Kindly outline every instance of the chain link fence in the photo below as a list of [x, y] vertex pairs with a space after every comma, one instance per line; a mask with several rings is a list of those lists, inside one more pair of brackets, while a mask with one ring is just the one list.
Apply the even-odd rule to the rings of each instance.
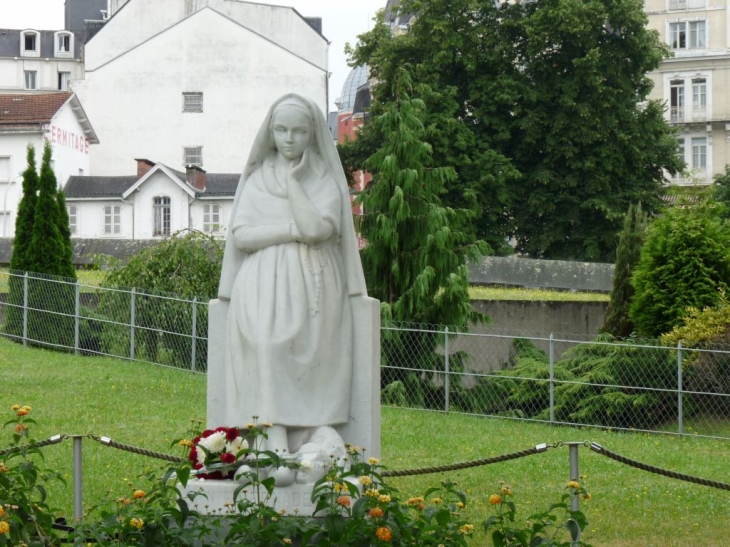
[[[439, 325], [384, 324], [381, 331], [381, 402], [404, 407], [574, 425], [730, 438], [730, 346], [691, 348], [663, 346], [655, 341], [639, 340], [618, 341], [605, 337], [585, 337], [555, 333], [516, 333], [480, 326], [467, 333]], [[203, 372], [207, 369], [208, 303], [140, 291], [93, 287], [40, 274], [0, 273], [0, 323], [3, 335], [24, 344], [60, 348], [80, 354], [104, 355]]]

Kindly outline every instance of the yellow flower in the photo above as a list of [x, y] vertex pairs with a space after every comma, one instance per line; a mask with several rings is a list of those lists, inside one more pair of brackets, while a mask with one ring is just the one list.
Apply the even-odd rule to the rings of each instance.
[[464, 524], [459, 530], [460, 534], [464, 535], [468, 534], [473, 531], [474, 527], [473, 525], [469, 524]]
[[11, 411], [15, 412], [16, 411], [21, 408], [20, 405], [16, 404], [11, 406]]
[[424, 502], [424, 498], [419, 496], [420, 497], [414, 497], [410, 498], [407, 502], [408, 505], [419, 505], [419, 504]]
[[264, 427], [269, 428], [273, 427], [273, 423], [269, 422], [265, 422], [261, 425]]
[[372, 457], [368, 459], [368, 463], [371, 465], [376, 465], [378, 464], [380, 460], [377, 458]]
[[456, 507], [460, 509], [465, 509], [466, 507], [464, 503], [460, 501], [456, 503]]
[[28, 411], [29, 413], [32, 409], [33, 408], [27, 405], [22, 406], [24, 407], [20, 407]]
[[0, 521], [0, 534], [8, 534], [10, 529], [10, 527], [8, 523], [4, 521]]
[[187, 447], [192, 447], [192, 441], [188, 439], [183, 439], [178, 442], [179, 447], [180, 446]]
[[349, 496], [339, 496], [336, 501], [338, 505], [340, 505], [344, 507], [349, 507], [351, 503], [351, 500]]
[[589, 493], [584, 493], [586, 494], [581, 494], [581, 498], [587, 501], [591, 500], [592, 499], [592, 495]]
[[497, 494], [494, 494], [489, 496], [489, 503], [493, 505], [495, 505], [500, 504], [502, 500], [501, 496]]
[[432, 499], [432, 503], [436, 505], [440, 505], [441, 504], [443, 500], [442, 499], [437, 497]]
[[247, 423], [246, 425], [246, 429], [250, 430], [255, 428], [255, 424], [253, 423]]
[[0, 464], [0, 473], [4, 473], [9, 471], [9, 467], [8, 467], [4, 464]]
[[572, 480], [567, 483], [567, 487], [569, 488], [573, 488], [577, 489], [580, 488], [580, 484], [576, 481], [572, 481]]
[[2, 506], [0, 506], [0, 516], [1, 518], [4, 514], [4, 510]]
[[376, 537], [384, 542], [389, 542], [392, 538], [392, 534], [391, 530], [387, 527], [383, 526], [378, 528], [376, 532]]
[[388, 495], [380, 495], [379, 494], [378, 499], [381, 503], [390, 503], [391, 501], [391, 497]]
[[129, 524], [134, 527], [138, 529], [141, 529], [144, 525], [144, 521], [140, 519], [134, 518], [132, 518]]
[[288, 545], [292, 544], [292, 540], [289, 538], [283, 538], [282, 541], [284, 544]]
[[501, 489], [501, 493], [505, 495], [512, 495], [512, 489], [510, 485], [504, 485]]
[[133, 493], [133, 497], [136, 499], [140, 499], [145, 497], [146, 495], [147, 494], [143, 491], [141, 490], [137, 490]]
[[25, 407], [21, 407], [23, 408], [19, 408], [16, 412], [18, 416], [23, 416], [28, 415], [30, 411]]
[[339, 483], [335, 483], [333, 487], [334, 491], [339, 493], [340, 492], [348, 491], [347, 487], [344, 483], [338, 482]]
[[26, 429], [27, 431], [27, 427], [25, 424], [19, 423], [14, 428], [14, 433], [18, 435], [22, 434]]
[[370, 477], [366, 476], [360, 476], [358, 480], [360, 483], [361, 484], [365, 486], [369, 486], [372, 482], [372, 480]]
[[371, 497], [377, 497], [380, 495], [378, 489], [372, 488], [365, 491], [365, 495]]

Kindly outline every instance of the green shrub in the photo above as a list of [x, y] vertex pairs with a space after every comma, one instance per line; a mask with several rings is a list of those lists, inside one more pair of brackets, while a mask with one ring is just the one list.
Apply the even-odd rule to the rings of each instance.
[[681, 322], [687, 307], [702, 307], [715, 305], [719, 299], [718, 289], [726, 289], [730, 280], [730, 239], [727, 228], [723, 226], [715, 211], [707, 203], [698, 206], [669, 209], [663, 218], [658, 218], [650, 225], [639, 263], [636, 268], [632, 280], [636, 292], [630, 308], [630, 317], [640, 334], [652, 337], [657, 337], [669, 331]]

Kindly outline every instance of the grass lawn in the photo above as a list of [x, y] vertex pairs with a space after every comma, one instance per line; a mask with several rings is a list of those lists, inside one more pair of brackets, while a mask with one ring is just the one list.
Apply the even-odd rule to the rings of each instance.
[[[0, 416], [10, 417], [11, 404], [32, 405], [32, 416], [39, 422], [32, 435], [39, 440], [55, 434], [89, 434], [108, 436], [120, 442], [169, 453], [171, 440], [185, 435], [191, 418], [205, 418], [205, 376], [141, 363], [28, 349], [0, 338]], [[692, 437], [679, 437], [568, 428], [529, 423], [386, 407], [382, 411], [383, 461], [391, 469], [403, 469], [473, 460], [520, 450], [542, 443], [591, 440], [630, 458], [683, 473], [730, 483], [730, 442]], [[584, 539], [596, 546], [619, 547], [681, 546], [726, 547], [730, 520], [730, 493], [654, 475], [620, 464], [580, 447], [580, 472], [594, 499], [581, 505], [590, 523]], [[519, 518], [526, 519], [532, 511], [541, 510], [559, 499], [569, 475], [568, 448], [558, 447], [538, 455], [468, 470], [390, 480], [407, 496], [416, 494], [446, 478], [455, 481], [468, 493], [471, 521], [479, 526], [489, 512], [487, 499], [502, 479], [513, 486]], [[87, 506], [131, 492], [129, 483], [143, 488], [137, 477], [146, 468], [157, 468], [162, 462], [115, 450], [85, 438], [83, 445], [84, 501]], [[70, 486], [51, 488], [51, 500], [69, 517], [72, 513], [72, 441], [45, 448], [47, 466], [63, 470]], [[483, 534], [476, 536], [472, 545], [492, 545]], [[7, 445], [12, 432], [6, 427], [0, 446]]]

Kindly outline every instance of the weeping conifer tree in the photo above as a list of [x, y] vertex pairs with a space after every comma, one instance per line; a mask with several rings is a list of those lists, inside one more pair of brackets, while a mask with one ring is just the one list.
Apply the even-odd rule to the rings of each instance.
[[[393, 89], [395, 100], [385, 105], [382, 114], [373, 120], [384, 137], [381, 147], [366, 161], [366, 168], [372, 175], [372, 181], [358, 198], [364, 208], [359, 227], [367, 245], [361, 253], [369, 294], [381, 301], [383, 323], [404, 322], [432, 325], [448, 325], [466, 331], [470, 322], [483, 322], [487, 318], [474, 309], [469, 298], [467, 259], [477, 259], [488, 251], [488, 247], [455, 227], [465, 225], [463, 218], [472, 212], [444, 207], [441, 200], [447, 185], [457, 177], [452, 167], [432, 167], [432, 148], [424, 139], [423, 113], [424, 103], [414, 96], [409, 70], [401, 67]], [[439, 407], [443, 404], [442, 388], [437, 388], [430, 371], [443, 370], [444, 357], [435, 350], [443, 343], [443, 334], [387, 330], [382, 342], [384, 359], [391, 366], [382, 371], [383, 385], [398, 401], [407, 398], [409, 403]], [[463, 364], [464, 354], [450, 356], [454, 370]], [[427, 371], [423, 373], [403, 371], [402, 367]]]
[[12, 256], [10, 264], [11, 274], [9, 285], [7, 316], [4, 332], [15, 337], [23, 336], [23, 313], [22, 308], [24, 301], [24, 283], [21, 275], [30, 269], [28, 258], [28, 250], [32, 237], [39, 181], [36, 168], [35, 149], [32, 145], [28, 145], [26, 157], [27, 165], [23, 175], [23, 181], [22, 186], [23, 194], [17, 210]]
[[630, 336], [634, 331], [634, 325], [629, 316], [629, 310], [635, 291], [631, 281], [631, 275], [640, 258], [642, 245], [646, 234], [647, 222], [646, 214], [642, 212], [641, 203], [636, 206], [630, 205], [619, 240], [610, 301], [604, 319], [604, 324], [600, 331], [622, 338]]

